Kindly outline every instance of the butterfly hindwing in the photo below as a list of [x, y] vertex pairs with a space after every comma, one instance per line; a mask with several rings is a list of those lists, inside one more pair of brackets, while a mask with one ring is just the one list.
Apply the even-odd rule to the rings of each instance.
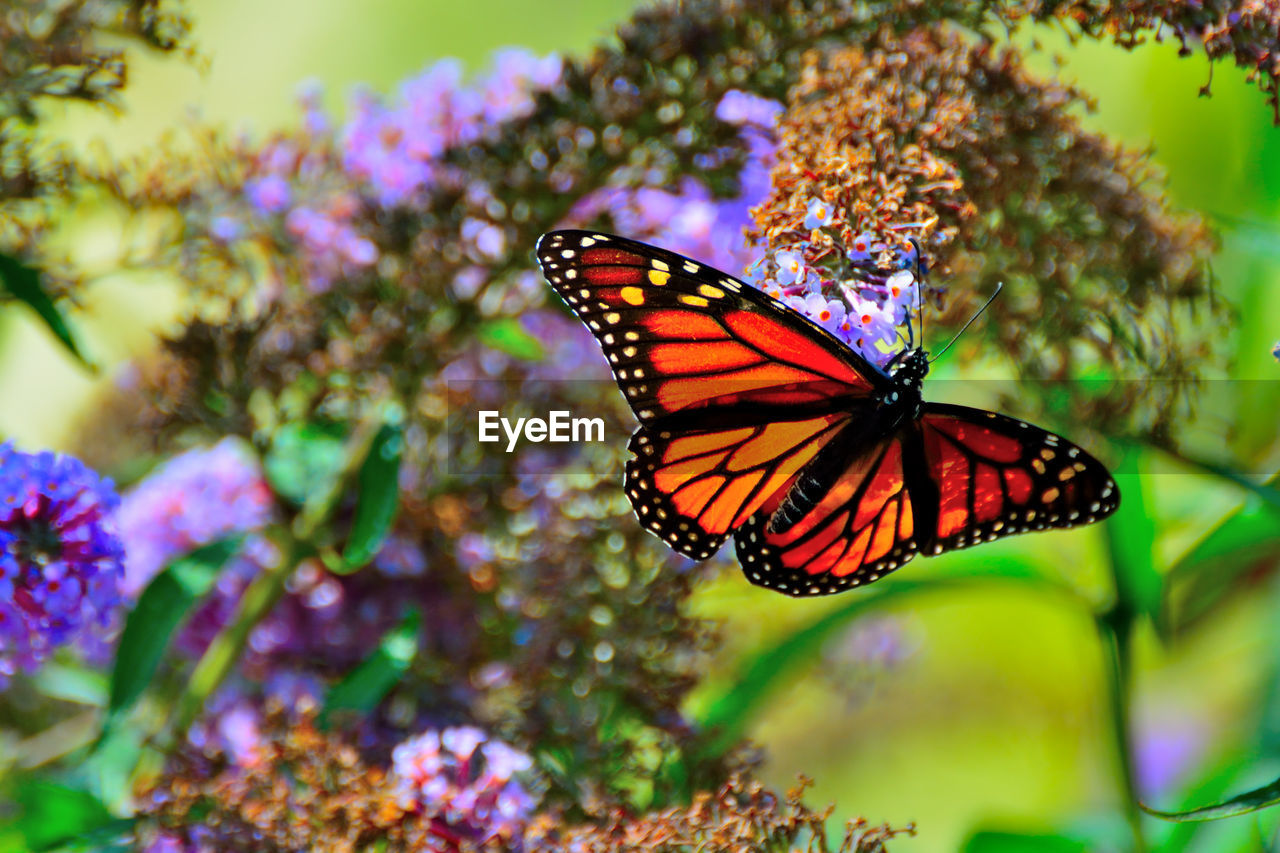
[[915, 534], [915, 512], [904, 474], [904, 432], [859, 446], [830, 487], [803, 515], [780, 529], [777, 515], [755, 513], [735, 535], [736, 551], [749, 581], [793, 596], [829, 594], [874, 581], [912, 559], [918, 550]]
[[919, 420], [901, 426], [893, 436], [861, 445], [818, 500], [799, 518], [784, 518], [785, 512], [755, 514], [734, 536], [743, 570], [752, 582], [793, 595], [828, 594], [876, 580], [911, 559], [916, 553], [937, 554], [1024, 532], [1079, 526], [1105, 518], [1117, 508], [1120, 494], [1108, 470], [1086, 451], [1062, 437], [1025, 422], [992, 412], [948, 404], [926, 404]]
[[870, 395], [888, 384], [885, 375], [820, 327], [756, 289], [718, 270], [672, 253], [620, 237], [586, 231], [555, 231], [540, 238], [536, 254], [548, 281], [599, 341], [621, 389], [643, 425], [680, 412], [740, 406], [792, 406], [824, 403], [843, 395]]
[[993, 412], [947, 404], [927, 404], [918, 425], [928, 474], [936, 486], [936, 511], [929, 514], [932, 530], [921, 530], [922, 552], [935, 554], [1022, 532], [1084, 525], [1109, 516], [1119, 505], [1119, 492], [1107, 468], [1081, 448], [1062, 437], [1025, 422]]

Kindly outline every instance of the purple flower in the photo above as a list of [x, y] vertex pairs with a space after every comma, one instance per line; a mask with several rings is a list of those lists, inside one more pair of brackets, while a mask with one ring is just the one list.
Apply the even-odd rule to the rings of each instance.
[[120, 501], [111, 483], [73, 457], [45, 452], [37, 454], [20, 453], [7, 442], [0, 444], [0, 687], [19, 670], [34, 671], [55, 647], [87, 637], [108, 627], [120, 600], [119, 587], [124, 574], [123, 547], [111, 516]]
[[866, 358], [882, 366], [888, 361], [892, 354], [881, 349], [878, 345], [882, 343], [891, 344], [896, 338], [896, 324], [891, 313], [887, 311], [874, 301], [852, 292], [849, 296], [849, 311], [839, 328], [843, 338]]
[[803, 253], [797, 250], [780, 250], [773, 255], [778, 268], [777, 281], [784, 286], [791, 285], [798, 282], [803, 283], [806, 274]]
[[284, 178], [276, 174], [270, 174], [263, 177], [249, 180], [245, 186], [245, 194], [249, 201], [260, 213], [267, 214], [279, 213], [289, 205], [291, 198], [290, 186]]
[[124, 496], [118, 516], [121, 536], [126, 546], [125, 574], [121, 589], [132, 598], [173, 558], [233, 533], [258, 529], [271, 518], [272, 494], [250, 448], [230, 437], [209, 448], [190, 450], [166, 462]]
[[876, 252], [882, 247], [874, 242], [874, 235], [867, 233], [861, 233], [856, 235], [848, 248], [847, 253], [848, 258], [856, 264], [868, 263], [872, 261]]
[[778, 102], [739, 90], [729, 90], [722, 97], [717, 105], [715, 114], [718, 119], [727, 123], [738, 125], [754, 125], [765, 128], [772, 128], [783, 109], [782, 105]]
[[1277, 341], [1273, 347], [1272, 352], [1273, 357], [1280, 361], [1280, 341]]
[[1203, 722], [1188, 718], [1159, 717], [1155, 713], [1139, 712], [1140, 721], [1134, 759], [1139, 790], [1148, 796], [1158, 796], [1167, 793], [1186, 778], [1188, 771], [1192, 770], [1203, 756], [1207, 745], [1208, 733]]
[[914, 274], [905, 270], [900, 270], [889, 277], [885, 283], [888, 299], [887, 307], [891, 314], [896, 325], [900, 325], [906, 322], [911, 313], [917, 306], [918, 287]]
[[393, 774], [397, 778], [400, 796], [406, 808], [424, 812], [434, 819], [444, 821], [452, 830], [479, 841], [495, 838], [509, 838], [520, 829], [537, 803], [514, 777], [532, 768], [532, 761], [527, 755], [500, 741], [490, 739], [475, 727], [456, 727], [440, 732], [429, 730], [396, 746], [392, 753]]
[[804, 221], [804, 227], [811, 230], [821, 228], [829, 224], [833, 213], [831, 206], [826, 202], [820, 199], [813, 199], [808, 204]]
[[563, 63], [555, 53], [541, 58], [527, 49], [511, 47], [496, 51], [493, 58], [494, 71], [481, 84], [484, 122], [493, 124], [528, 115], [534, 108], [533, 92], [539, 89], [548, 89], [560, 81]]

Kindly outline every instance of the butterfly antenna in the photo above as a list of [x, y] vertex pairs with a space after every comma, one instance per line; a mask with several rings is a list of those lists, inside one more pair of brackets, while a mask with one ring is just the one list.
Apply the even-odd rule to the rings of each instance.
[[935, 361], [943, 355], [970, 326], [991, 304], [999, 294], [1003, 288], [1003, 283], [998, 281], [996, 289], [984, 304], [965, 324], [953, 337], [944, 348], [931, 358], [930, 361]]
[[[916, 269], [917, 311], [921, 328], [921, 339], [923, 344], [924, 336], [924, 324], [922, 298], [923, 286], [923, 254], [919, 242], [914, 238], [908, 238], [916, 252]], [[913, 346], [913, 326], [908, 322], [908, 329], [909, 337], [908, 344], [909, 348]]]

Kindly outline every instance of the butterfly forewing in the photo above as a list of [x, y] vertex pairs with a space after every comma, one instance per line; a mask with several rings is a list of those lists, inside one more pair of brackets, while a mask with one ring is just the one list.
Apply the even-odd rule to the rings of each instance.
[[627, 465], [626, 491], [644, 525], [674, 548], [695, 559], [704, 559], [714, 553], [733, 530], [740, 527], [749, 517], [766, 507], [771, 513], [799, 473], [847, 425], [848, 414], [835, 413], [790, 420], [779, 420], [719, 429], [681, 432], [643, 427], [633, 435], [629, 448], [636, 455]]
[[867, 395], [886, 384], [888, 378], [824, 330], [759, 291], [722, 272], [678, 255], [619, 237], [584, 231], [557, 231], [540, 239], [536, 255], [548, 281], [597, 338], [626, 398], [642, 423], [649, 424], [665, 416], [699, 410], [754, 406], [827, 405], [844, 394]]

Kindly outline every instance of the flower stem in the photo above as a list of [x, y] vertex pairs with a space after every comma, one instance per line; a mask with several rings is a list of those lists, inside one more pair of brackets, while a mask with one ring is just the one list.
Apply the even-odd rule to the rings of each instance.
[[288, 581], [301, 561], [317, 552], [316, 537], [331, 515], [349, 485], [355, 478], [383, 421], [379, 415], [360, 420], [347, 442], [343, 468], [333, 479], [328, 489], [318, 493], [305, 503], [289, 529], [279, 524], [268, 532], [279, 547], [281, 559], [256, 577], [243, 594], [230, 622], [218, 633], [196, 665], [184, 691], [176, 701], [169, 728], [170, 737], [176, 740], [182, 738], [201, 709], [241, 656], [253, 630], [282, 597]]
[[1126, 818], [1133, 838], [1132, 850], [1136, 853], [1145, 853], [1147, 848], [1142, 827], [1142, 818], [1133, 759], [1131, 739], [1130, 689], [1132, 684], [1132, 636], [1135, 614], [1128, 608], [1118, 603], [1097, 617], [1098, 629], [1103, 642], [1107, 678], [1109, 713], [1123, 794]]

